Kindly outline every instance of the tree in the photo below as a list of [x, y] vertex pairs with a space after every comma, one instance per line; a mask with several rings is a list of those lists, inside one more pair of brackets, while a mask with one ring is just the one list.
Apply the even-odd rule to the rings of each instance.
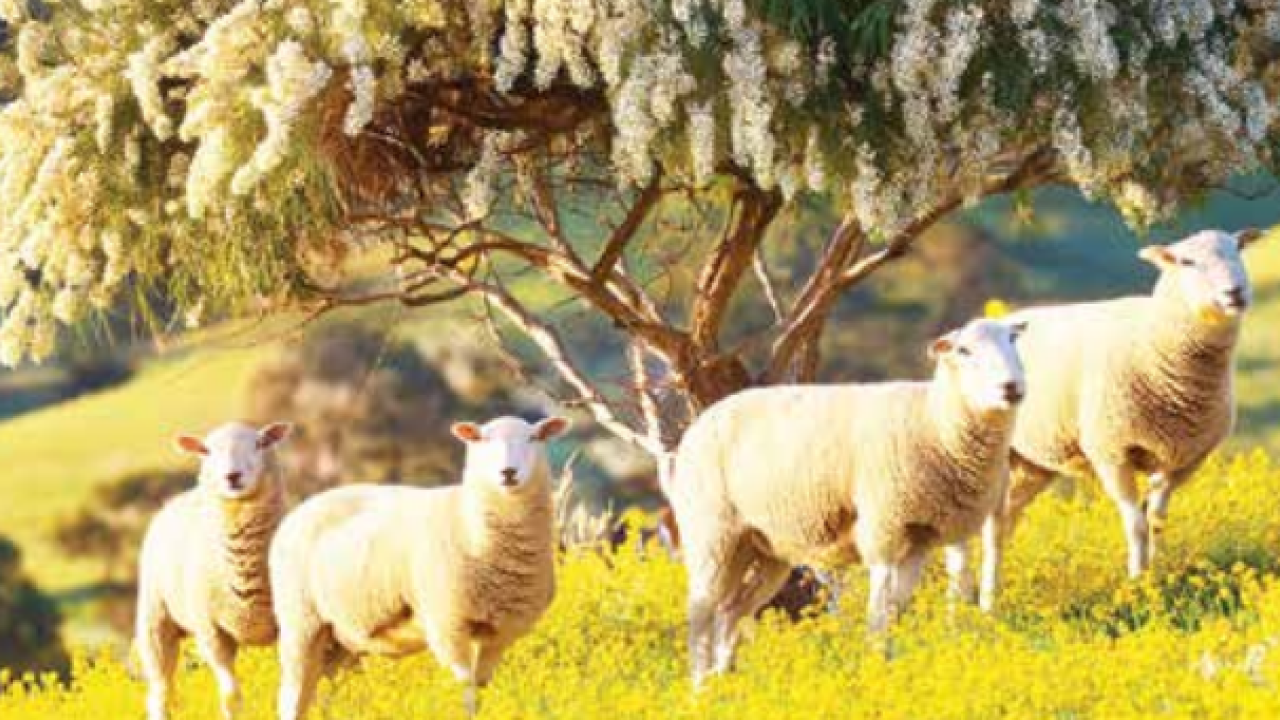
[[64, 672], [68, 669], [69, 662], [60, 638], [61, 616], [53, 599], [41, 592], [22, 571], [20, 550], [11, 542], [0, 536], [0, 669], [6, 669], [18, 674], [28, 671], [54, 670]]
[[[221, 308], [306, 306], [317, 312], [386, 300], [414, 307], [464, 300], [558, 384], [560, 393], [620, 437], [661, 456], [693, 417], [712, 401], [748, 385], [813, 380], [821, 362], [822, 331], [841, 294], [906, 253], [943, 217], [985, 197], [1064, 182], [1116, 205], [1140, 229], [1241, 171], [1277, 168], [1280, 12], [1276, 2], [1033, 0], [533, 0], [365, 2], [99, 0], [34, 12], [32, 3], [10, 0], [3, 15], [16, 28], [5, 76], [15, 98], [0, 115], [0, 307], [0, 358], [10, 363], [51, 353], [54, 322], [74, 321], [87, 303], [106, 303], [125, 286], [144, 296], [160, 287], [184, 314]], [[786, 230], [825, 208], [836, 209], [834, 227], [811, 261], [794, 253]], [[382, 251], [381, 272], [344, 271], [343, 257], [370, 246]], [[585, 363], [583, 345], [607, 350], [613, 361]]]

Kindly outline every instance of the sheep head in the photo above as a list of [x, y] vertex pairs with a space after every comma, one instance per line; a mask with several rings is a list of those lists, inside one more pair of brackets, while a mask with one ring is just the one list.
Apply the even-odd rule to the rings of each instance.
[[1020, 321], [978, 319], [935, 340], [929, 348], [929, 356], [938, 364], [940, 373], [946, 373], [968, 405], [981, 412], [1011, 411], [1024, 398], [1026, 390], [1024, 369], [1015, 347], [1015, 340], [1026, 328], [1026, 322]]
[[286, 423], [273, 423], [258, 429], [243, 423], [233, 422], [220, 426], [201, 439], [191, 435], [181, 435], [176, 438], [178, 450], [199, 457], [201, 464], [199, 483], [216, 496], [229, 501], [243, 501], [257, 497], [266, 483], [271, 481], [267, 476], [267, 453], [290, 434], [292, 426]]
[[544, 443], [564, 434], [570, 426], [570, 421], [561, 417], [550, 417], [533, 424], [514, 417], [502, 417], [482, 425], [466, 422], [455, 423], [452, 428], [453, 435], [466, 444], [466, 457], [463, 482], [482, 483], [505, 492], [515, 493], [529, 486], [549, 479], [549, 469]]
[[1204, 230], [1169, 246], [1151, 246], [1140, 251], [1139, 256], [1157, 267], [1161, 273], [1161, 283], [1156, 292], [1174, 292], [1196, 316], [1211, 322], [1240, 318], [1252, 302], [1252, 289], [1241, 255], [1242, 250], [1261, 236], [1257, 231], [1247, 230], [1234, 234], [1216, 230]]

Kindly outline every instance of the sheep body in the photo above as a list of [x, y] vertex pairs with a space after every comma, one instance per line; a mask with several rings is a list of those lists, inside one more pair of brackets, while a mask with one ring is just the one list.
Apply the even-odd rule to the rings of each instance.
[[1003, 468], [1007, 428], [982, 423], [950, 425], [942, 398], [930, 399], [930, 383], [890, 383], [881, 385], [819, 385], [760, 388], [742, 392], [710, 408], [688, 432], [678, 460], [672, 500], [686, 540], [708, 524], [690, 516], [690, 509], [715, 510], [720, 522], [744, 525], [767, 538], [773, 555], [790, 563], [840, 564], [866, 559], [898, 561], [921, 545], [954, 543], [975, 533], [1001, 490], [989, 479]]
[[[149, 686], [148, 713], [151, 720], [166, 718], [170, 682], [182, 636], [193, 636], [200, 654], [213, 670], [218, 681], [224, 717], [232, 717], [239, 697], [233, 666], [238, 647], [271, 644], [276, 636], [268, 568], [268, 545], [284, 514], [284, 485], [263, 453], [288, 433], [288, 425], [273, 425], [261, 431], [233, 422], [211, 433], [204, 442], [186, 436], [180, 440], [192, 452], [205, 456], [198, 486], [168, 501], [149, 525], [140, 553], [135, 649], [139, 654]], [[234, 487], [224, 487], [228, 475], [235, 474]]]
[[[311, 497], [286, 518], [271, 549], [275, 610], [280, 626], [282, 680], [279, 712], [282, 720], [299, 720], [310, 705], [317, 680], [338, 658], [365, 655], [403, 656], [427, 649], [459, 678], [473, 687], [487, 683], [505, 650], [533, 627], [554, 599], [554, 512], [549, 468], [539, 450], [525, 456], [528, 478], [517, 493], [483, 479], [473, 470], [470, 452], [462, 485], [436, 488], [348, 486]], [[513, 418], [492, 422], [517, 433], [528, 425]]]
[[[794, 564], [840, 564], [862, 560], [872, 573], [870, 622], [874, 630], [883, 627], [892, 608], [906, 605], [929, 549], [960, 543], [979, 530], [1004, 494], [1013, 417], [1012, 400], [1004, 407], [977, 407], [948, 359], [931, 382], [775, 387], [747, 390], [712, 406], [688, 430], [678, 450], [673, 478], [666, 489], [681, 529], [690, 581], [690, 641], [696, 681], [710, 670], [725, 671], [732, 662], [738, 620], [753, 613], [776, 592]], [[964, 331], [1001, 342], [1001, 360], [985, 367], [1005, 385], [1022, 380], [1011, 342], [1013, 330], [999, 323], [979, 320]], [[712, 633], [716, 634], [712, 669]]]

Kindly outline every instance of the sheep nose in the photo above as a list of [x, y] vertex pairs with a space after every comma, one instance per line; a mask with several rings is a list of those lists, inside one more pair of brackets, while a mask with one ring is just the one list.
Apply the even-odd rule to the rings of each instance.
[[232, 489], [239, 489], [243, 477], [243, 473], [238, 471], [227, 473], [226, 478], [229, 484]]
[[515, 468], [506, 468], [501, 471], [503, 485], [509, 487], [517, 485], [517, 472]]
[[1246, 305], [1245, 289], [1241, 287], [1236, 287], [1229, 290], [1224, 293], [1229, 305], [1236, 308], [1242, 308]]
[[1018, 403], [1024, 398], [1024, 392], [1019, 383], [1013, 382], [1007, 382], [1002, 387], [1004, 399], [1010, 403]]

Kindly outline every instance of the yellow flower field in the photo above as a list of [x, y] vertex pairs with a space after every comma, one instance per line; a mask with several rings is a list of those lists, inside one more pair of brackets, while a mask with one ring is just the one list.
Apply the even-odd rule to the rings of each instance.
[[[606, 559], [588, 554], [565, 559], [557, 602], [537, 631], [517, 646], [482, 699], [482, 718], [994, 718], [1280, 718], [1280, 469], [1260, 453], [1212, 465], [1177, 498], [1155, 578], [1137, 586], [1123, 580], [1121, 533], [1111, 505], [1085, 487], [1073, 495], [1049, 493], [1031, 509], [1013, 544], [1002, 611], [996, 620], [946, 602], [938, 566], [894, 636], [891, 659], [870, 650], [863, 631], [863, 577], [852, 568], [841, 612], [793, 624], [771, 617], [754, 628], [740, 657], [739, 671], [694, 696], [687, 679], [682, 567], [669, 561], [628, 552]], [[325, 686], [316, 717], [366, 720], [464, 717], [461, 690], [428, 657], [399, 662], [371, 662]], [[141, 717], [142, 687], [115, 658], [81, 658], [70, 688], [31, 678], [13, 680], [0, 699], [3, 720], [99, 720]], [[271, 652], [257, 651], [242, 658], [247, 720], [271, 719], [276, 672]], [[181, 673], [177, 719], [215, 717], [212, 678], [193, 661]]]

